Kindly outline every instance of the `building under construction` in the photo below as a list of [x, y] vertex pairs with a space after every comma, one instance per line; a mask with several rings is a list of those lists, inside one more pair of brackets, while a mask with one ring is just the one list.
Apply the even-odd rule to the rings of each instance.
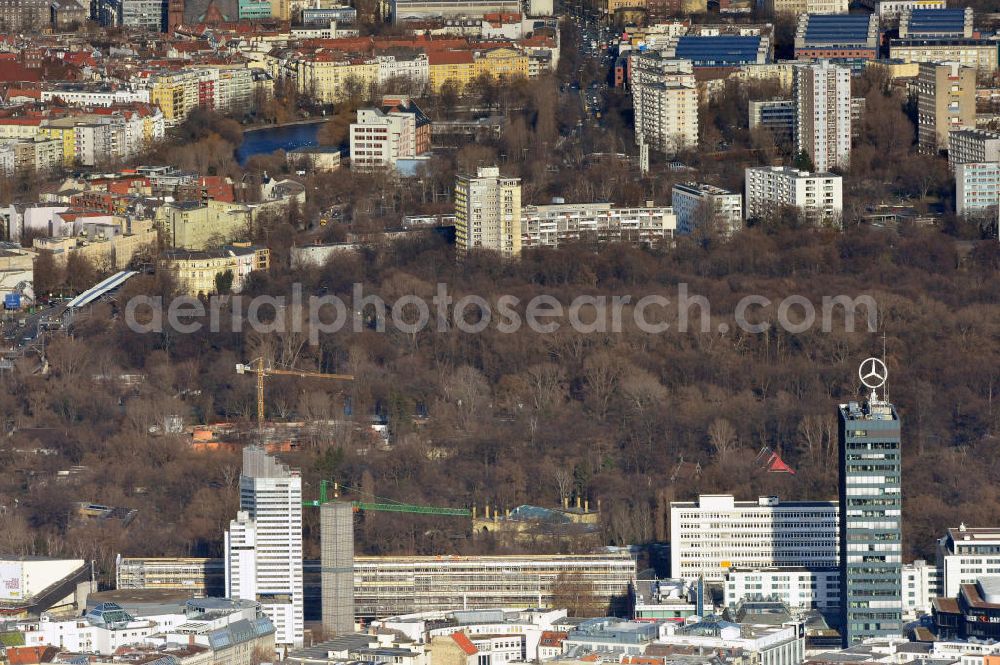
[[[636, 562], [626, 550], [613, 550], [593, 554], [569, 555], [417, 556], [353, 556], [353, 616], [363, 620], [426, 611], [461, 608], [474, 609], [526, 606], [550, 607], [558, 604], [559, 582], [572, 581], [576, 589], [585, 584], [598, 602], [611, 606], [627, 594], [636, 577]], [[120, 589], [183, 589], [197, 596], [223, 595], [224, 591], [224, 565], [222, 559], [188, 558], [118, 558], [116, 586]], [[343, 592], [336, 592], [346, 576], [324, 581], [332, 591], [321, 594], [321, 561], [308, 560], [304, 562], [305, 616], [309, 621], [327, 620], [343, 623], [347, 603], [337, 601]], [[336, 564], [343, 551], [324, 550], [324, 561], [331, 561], [328, 571], [344, 568]], [[340, 606], [324, 612], [322, 594]]]

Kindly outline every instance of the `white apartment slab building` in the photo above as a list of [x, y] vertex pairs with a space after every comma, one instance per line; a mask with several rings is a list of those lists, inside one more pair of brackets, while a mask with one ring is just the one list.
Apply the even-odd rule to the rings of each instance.
[[674, 185], [672, 189], [672, 206], [677, 219], [678, 234], [690, 234], [699, 224], [712, 218], [723, 223], [727, 233], [732, 233], [743, 227], [743, 199], [741, 195], [709, 184], [691, 182]]
[[683, 148], [696, 147], [698, 142], [698, 95], [691, 61], [668, 58], [657, 51], [647, 51], [631, 55], [631, 81], [634, 112], [634, 122], [637, 141], [667, 154], [672, 154]]
[[462, 174], [457, 177], [455, 190], [456, 243], [460, 254], [477, 249], [493, 250], [505, 257], [516, 257], [520, 255], [522, 238], [521, 205], [521, 186], [519, 178], [505, 178], [500, 176], [499, 167], [479, 167], [476, 175]]
[[358, 109], [357, 114], [357, 122], [350, 124], [350, 151], [352, 168], [370, 170], [395, 167], [397, 160], [416, 158], [416, 114], [393, 112], [386, 113], [379, 109]]
[[950, 528], [945, 536], [938, 541], [937, 557], [938, 565], [941, 570], [941, 587], [942, 595], [953, 599], [959, 595], [960, 585], [975, 583], [979, 577], [989, 575], [1000, 575], [1000, 528], [969, 528], [963, 523], [957, 528]]
[[771, 212], [778, 206], [789, 206], [798, 208], [808, 217], [834, 222], [838, 221], [843, 209], [842, 177], [829, 173], [811, 173], [790, 167], [770, 166], [747, 168], [745, 184], [745, 212], [747, 219], [762, 217]]
[[971, 163], [1000, 162], [1000, 133], [980, 129], [966, 128], [951, 131], [949, 135], [948, 150], [949, 165], [953, 171], [958, 164]]
[[563, 243], [578, 240], [592, 240], [600, 242], [618, 241], [644, 243], [654, 243], [673, 237], [677, 227], [677, 220], [671, 207], [657, 207], [649, 203], [646, 207], [618, 208], [609, 203], [581, 203], [577, 204], [559, 204], [523, 207], [521, 211], [522, 248], [545, 246], [556, 247]]
[[982, 162], [980, 163], [958, 163], [955, 167], [956, 201], [956, 214], [967, 216], [971, 215], [982, 214], [996, 208], [1000, 202], [1000, 162]]
[[808, 154], [816, 171], [825, 172], [836, 167], [846, 167], [850, 159], [851, 141], [851, 69], [821, 61], [817, 63], [796, 68], [794, 77], [795, 121], [796, 150]]
[[777, 497], [762, 497], [755, 501], [736, 501], [732, 495], [702, 495], [694, 502], [672, 502], [670, 508], [671, 577], [692, 580], [702, 575], [707, 582], [723, 582], [728, 571], [735, 568], [804, 567], [812, 569], [836, 567], [838, 560], [838, 506], [836, 501], [807, 501], [783, 502]]
[[226, 597], [257, 601], [265, 614], [275, 626], [275, 641], [277, 645], [302, 647], [304, 638], [302, 527], [302, 494], [300, 473], [266, 454], [261, 447], [253, 445], [243, 448], [243, 469], [240, 479], [240, 509], [225, 535]]

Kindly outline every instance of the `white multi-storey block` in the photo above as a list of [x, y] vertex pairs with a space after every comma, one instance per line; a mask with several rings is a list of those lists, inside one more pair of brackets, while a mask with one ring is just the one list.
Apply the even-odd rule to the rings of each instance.
[[275, 642], [280, 645], [301, 647], [304, 639], [302, 529], [302, 494], [300, 473], [266, 454], [260, 446], [249, 446], [243, 449], [243, 471], [240, 477], [240, 509], [225, 536], [226, 558], [226, 593], [228, 597], [258, 601], [275, 627]]
[[637, 140], [665, 153], [673, 153], [681, 149], [696, 147], [698, 140], [698, 95], [691, 61], [668, 58], [658, 52], [650, 51], [633, 54], [631, 61], [632, 72], [631, 77], [635, 131]]
[[779, 599], [793, 609], [815, 609], [825, 611], [835, 610], [840, 604], [840, 574], [837, 568], [773, 567], [769, 568], [731, 568], [725, 576], [724, 595], [724, 604], [729, 607], [733, 607], [742, 600]]
[[464, 174], [458, 176], [455, 189], [456, 245], [461, 253], [476, 249], [486, 249], [495, 251], [506, 257], [520, 256], [522, 237], [521, 208], [521, 186], [519, 178], [501, 178], [498, 167], [479, 167], [475, 176]]
[[807, 216], [828, 221], [836, 221], [843, 211], [842, 177], [829, 173], [811, 173], [788, 167], [747, 167], [745, 185], [745, 213], [748, 219], [762, 217], [772, 212], [779, 206], [789, 206], [798, 208]]
[[949, 165], [953, 171], [958, 164], [971, 163], [1000, 162], [1000, 133], [979, 129], [967, 128], [963, 129], [953, 130], [949, 133], [948, 150]]
[[981, 163], [964, 163], [956, 164], [955, 169], [956, 199], [956, 212], [960, 215], [970, 215], [981, 214], [997, 207], [1000, 202], [1000, 162], [983, 162]]
[[1000, 575], [1000, 528], [967, 528], [964, 523], [957, 528], [950, 528], [945, 536], [938, 541], [937, 560], [940, 570], [942, 596], [950, 598], [958, 597], [961, 584], [974, 584], [979, 577], [990, 575]]
[[903, 565], [901, 585], [902, 591], [903, 613], [905, 619], [914, 619], [920, 614], [930, 614], [932, 599], [941, 595], [941, 586], [940, 571], [938, 567], [923, 560], [917, 560], [911, 563]]
[[677, 217], [678, 233], [685, 234], [691, 233], [701, 220], [714, 218], [725, 224], [727, 233], [734, 232], [742, 227], [743, 219], [743, 201], [741, 195], [712, 185], [692, 182], [674, 185], [672, 191], [672, 206]]
[[782, 502], [776, 497], [762, 497], [756, 501], [736, 501], [732, 495], [701, 495], [696, 502], [671, 502], [671, 577], [691, 580], [703, 576], [706, 581], [722, 582], [730, 568], [760, 568], [780, 566], [798, 566], [810, 568], [829, 568], [837, 566], [838, 508], [835, 501], [812, 501]]
[[379, 109], [358, 109], [356, 122], [350, 125], [350, 150], [352, 167], [362, 169], [393, 168], [399, 159], [408, 159], [416, 156], [416, 117], [414, 113], [394, 112], [385, 113]]

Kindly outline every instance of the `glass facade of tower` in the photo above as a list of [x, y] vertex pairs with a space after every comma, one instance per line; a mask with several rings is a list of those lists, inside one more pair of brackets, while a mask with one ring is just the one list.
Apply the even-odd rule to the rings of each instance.
[[901, 477], [900, 422], [894, 406], [877, 398], [874, 392], [867, 403], [850, 402], [839, 406], [840, 484], [840, 548], [842, 631], [845, 647], [873, 637], [900, 635], [902, 631], [901, 602]]

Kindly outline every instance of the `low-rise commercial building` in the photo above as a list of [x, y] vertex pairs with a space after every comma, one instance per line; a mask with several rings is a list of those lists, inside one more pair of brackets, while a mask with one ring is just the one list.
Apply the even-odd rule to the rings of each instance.
[[838, 568], [823, 568], [811, 569], [800, 567], [734, 568], [725, 573], [724, 594], [724, 606], [734, 607], [743, 600], [777, 600], [796, 610], [814, 609], [833, 614], [840, 608], [840, 574]]
[[750, 656], [750, 662], [762, 665], [783, 665], [802, 662], [805, 654], [805, 634], [802, 624], [792, 621], [777, 625], [769, 623], [733, 623], [714, 616], [708, 617], [697, 623], [684, 625], [665, 624], [657, 643], [670, 645], [700, 647], [707, 649], [740, 649]]

